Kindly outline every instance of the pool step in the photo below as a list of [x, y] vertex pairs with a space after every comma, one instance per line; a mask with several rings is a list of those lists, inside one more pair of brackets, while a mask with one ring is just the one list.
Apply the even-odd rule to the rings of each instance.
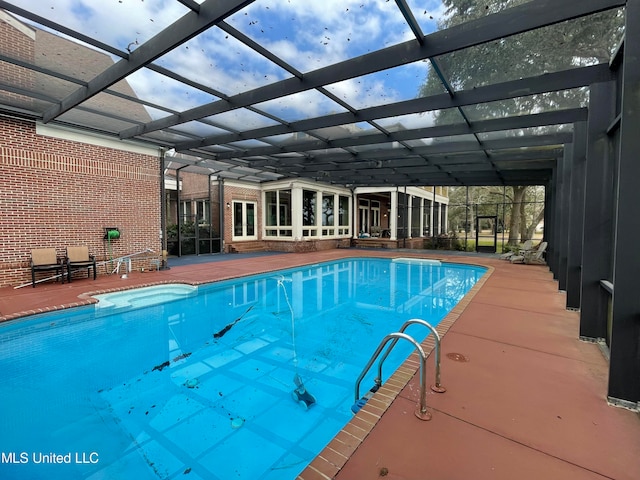
[[361, 409], [374, 394], [380, 388], [380, 384], [375, 384], [368, 392], [354, 403], [351, 408], [351, 411], [355, 414]]
[[184, 284], [166, 284], [155, 286], [138, 288], [103, 294], [93, 295], [98, 301], [95, 307], [102, 310], [111, 310], [135, 308], [140, 308], [159, 304], [188, 297], [197, 293], [197, 287]]

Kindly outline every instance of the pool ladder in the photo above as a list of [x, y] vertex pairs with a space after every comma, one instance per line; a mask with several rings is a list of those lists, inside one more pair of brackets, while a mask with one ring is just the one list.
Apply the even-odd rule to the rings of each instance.
[[[355, 402], [352, 408], [355, 414], [382, 385], [382, 367], [384, 362], [399, 340], [403, 339], [412, 343], [419, 354], [420, 358], [420, 402], [415, 412], [416, 417], [426, 421], [431, 419], [431, 413], [427, 410], [426, 401], [426, 361], [427, 357], [421, 345], [411, 336], [403, 332], [411, 325], [416, 324], [425, 326], [434, 334], [435, 342], [435, 384], [430, 387], [434, 392], [442, 393], [447, 390], [441, 385], [440, 378], [440, 337], [435, 328], [425, 321], [420, 319], [410, 319], [404, 323], [398, 332], [392, 333], [385, 336], [357, 379], [355, 386]], [[391, 343], [378, 362], [378, 369], [377, 376], [374, 380], [375, 385], [361, 399], [360, 394], [360, 385], [364, 377], [367, 373], [384, 348], [390, 341]]]

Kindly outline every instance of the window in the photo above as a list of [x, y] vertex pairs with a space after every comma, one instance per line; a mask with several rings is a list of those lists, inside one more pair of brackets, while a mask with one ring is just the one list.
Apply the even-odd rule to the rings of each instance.
[[291, 194], [291, 190], [284, 190], [279, 192], [279, 226], [287, 226], [291, 227], [292, 223], [292, 213]]
[[358, 203], [359, 223], [359, 233], [369, 233], [369, 200], [364, 199], [360, 199]]
[[207, 200], [186, 200], [181, 202], [180, 214], [183, 224], [190, 223], [197, 223], [200, 225], [210, 225], [210, 202]]
[[349, 235], [351, 231], [351, 197], [347, 194], [342, 196], [336, 191], [323, 191], [307, 184], [286, 189], [269, 191], [264, 192], [264, 237], [288, 239], [310, 239], [333, 238], [339, 235]]
[[181, 204], [180, 214], [181, 216], [181, 223], [184, 224], [195, 222], [194, 221], [192, 210], [192, 201], [182, 201]]
[[302, 220], [303, 228], [302, 234], [304, 237], [317, 236], [318, 232], [316, 222], [317, 191], [303, 190]]
[[371, 226], [374, 227], [380, 227], [380, 203], [381, 202], [372, 200], [371, 203]]
[[232, 214], [233, 232], [233, 240], [252, 239], [257, 239], [256, 226], [255, 228], [256, 208], [256, 203], [247, 201], [234, 201], [233, 204]]
[[[334, 213], [334, 194], [323, 194], [322, 215], [322, 227], [334, 227], [334, 222], [335, 218]], [[335, 234], [335, 228], [323, 228], [322, 233], [323, 236], [330, 236]]]
[[424, 236], [430, 236], [430, 230], [431, 208], [431, 200], [425, 199], [424, 202], [425, 202], [424, 206], [423, 215], [423, 232]]
[[197, 211], [196, 213], [198, 222], [201, 225], [210, 225], [210, 215], [209, 200], [199, 200], [195, 202]]
[[265, 192], [265, 204], [266, 208], [265, 231], [266, 236], [277, 237], [292, 237], [292, 216], [291, 189]]
[[410, 213], [411, 217], [411, 238], [421, 237], [421, 212], [422, 198], [418, 197], [412, 197], [411, 202], [411, 209]]
[[349, 212], [349, 197], [340, 195], [339, 197], [338, 218], [338, 227], [339, 225], [338, 234], [341, 235], [347, 235], [350, 233], [349, 224], [350, 219]]

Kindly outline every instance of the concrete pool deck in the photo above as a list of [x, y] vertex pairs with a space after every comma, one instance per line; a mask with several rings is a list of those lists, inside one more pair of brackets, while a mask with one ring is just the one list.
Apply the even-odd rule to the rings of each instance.
[[[392, 378], [298, 478], [306, 480], [360, 480], [384, 478], [389, 480], [470, 479], [640, 479], [640, 418], [636, 412], [609, 406], [606, 400], [608, 363], [599, 346], [578, 340], [579, 313], [565, 310], [565, 297], [546, 266], [520, 265], [484, 256], [452, 256], [439, 252], [344, 249], [300, 254], [252, 256], [239, 254], [210, 256], [211, 261], [177, 266], [184, 259], [177, 259], [169, 271], [133, 273], [126, 279], [101, 274], [97, 280], [79, 279], [70, 284], [48, 283], [16, 289], [0, 288], [0, 320], [86, 302], [86, 293], [171, 282], [200, 283], [353, 256], [422, 256], [491, 267], [491, 274], [447, 317], [442, 345], [442, 385], [448, 390], [442, 394], [427, 392], [427, 404], [433, 418], [425, 423], [414, 416], [420, 393], [414, 357]], [[428, 358], [428, 382], [433, 383], [433, 358]]]

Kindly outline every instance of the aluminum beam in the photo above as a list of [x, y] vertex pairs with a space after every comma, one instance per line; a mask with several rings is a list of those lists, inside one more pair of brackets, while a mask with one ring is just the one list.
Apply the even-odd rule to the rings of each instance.
[[[317, 140], [301, 142], [293, 144], [254, 148], [239, 155], [227, 154], [221, 154], [220, 158], [227, 156], [245, 157], [249, 156], [304, 152], [329, 148], [344, 148], [421, 139], [425, 139], [468, 134], [517, 129], [522, 129], [531, 127], [568, 124], [587, 119], [587, 108], [576, 108], [543, 113], [502, 118], [475, 122], [470, 125], [464, 123], [436, 126], [400, 131], [389, 134], [370, 134], [358, 136], [354, 136], [328, 141]], [[242, 137], [247, 133], [247, 138], [255, 138], [248, 132], [243, 132]], [[241, 135], [236, 133], [234, 141], [241, 140]], [[183, 150], [178, 147], [177, 151]], [[219, 142], [223, 144], [229, 142]]]
[[43, 122], [48, 122], [90, 98], [156, 59], [199, 34], [255, 0], [206, 0], [200, 7], [198, 13], [192, 11], [187, 14], [130, 53], [127, 59], [122, 59], [89, 81], [86, 87], [81, 87], [69, 95], [58, 104], [46, 111], [43, 116]]
[[250, 138], [259, 138], [296, 132], [314, 130], [366, 121], [374, 121], [379, 119], [484, 103], [555, 91], [581, 87], [613, 79], [613, 75], [607, 63], [583, 67], [485, 86], [457, 92], [454, 98], [447, 94], [442, 94], [362, 109], [356, 113], [345, 112], [292, 123], [288, 125], [280, 125], [247, 131], [237, 135], [220, 135], [212, 136], [200, 142], [184, 142], [176, 145], [176, 150], [185, 150], [209, 145], [229, 143]]
[[121, 138], [128, 138], [186, 122], [286, 96], [338, 82], [449, 53], [466, 48], [587, 15], [618, 7], [624, 6], [625, 2], [621, 0], [589, 0], [556, 2], [556, 0], [536, 0], [444, 30], [425, 36], [423, 43], [412, 40], [306, 73], [302, 79], [294, 78], [284, 80], [232, 96], [229, 101], [217, 101], [182, 112], [179, 116], [171, 116], [148, 123], [142, 128], [138, 127], [121, 131]]
[[[527, 147], [544, 147], [564, 144], [570, 142], [573, 137], [568, 133], [553, 134], [522, 137], [510, 137], [502, 139], [485, 141], [481, 146], [475, 141], [437, 143], [414, 148], [410, 150], [402, 148], [391, 148], [360, 151], [356, 154], [345, 153], [312, 154], [308, 157], [309, 161], [323, 163], [331, 162], [337, 163], [378, 160], [383, 161], [390, 161], [408, 157], [477, 152], [492, 150], [517, 149]], [[497, 152], [491, 155], [492, 159], [499, 157], [503, 153]], [[525, 152], [513, 152], [514, 158]], [[546, 155], [547, 149], [540, 149], [541, 154]], [[223, 160], [227, 156], [219, 156], [218, 159]], [[227, 158], [239, 158], [231, 155]], [[268, 160], [262, 164], [268, 164]], [[503, 154], [508, 156], [509, 152]]]

